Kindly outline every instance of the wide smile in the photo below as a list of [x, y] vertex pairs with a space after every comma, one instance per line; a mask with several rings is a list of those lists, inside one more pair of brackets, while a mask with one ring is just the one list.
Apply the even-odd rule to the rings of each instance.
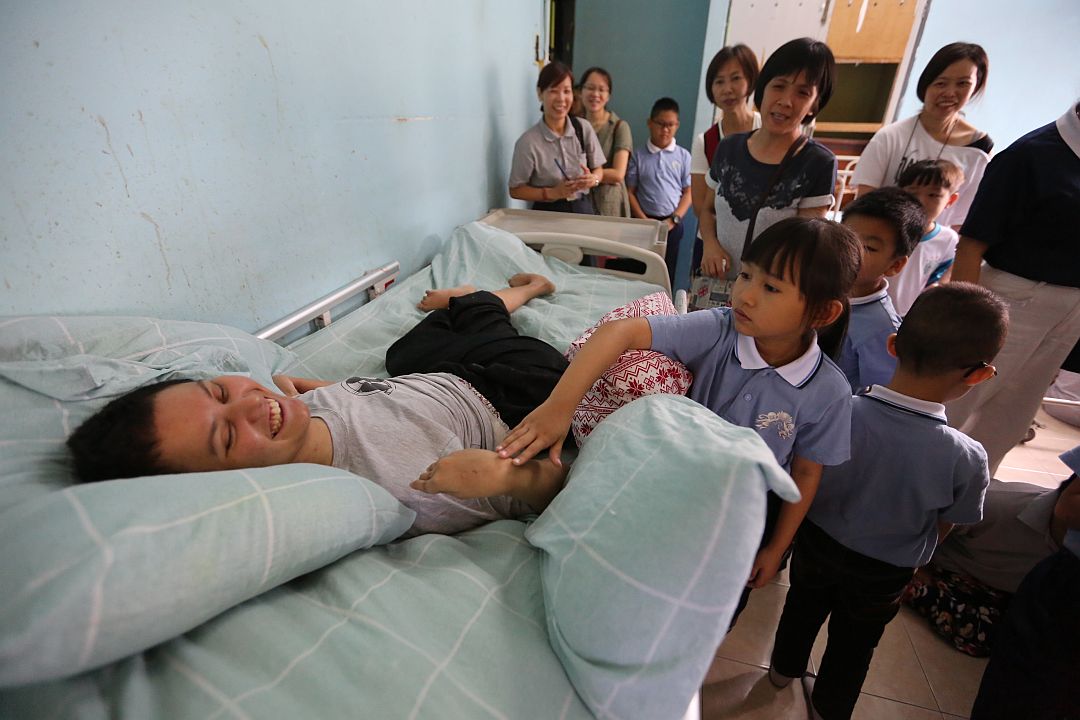
[[272, 398], [266, 398], [268, 409], [269, 427], [270, 437], [273, 438], [279, 433], [284, 423], [284, 412], [280, 403], [276, 400]]

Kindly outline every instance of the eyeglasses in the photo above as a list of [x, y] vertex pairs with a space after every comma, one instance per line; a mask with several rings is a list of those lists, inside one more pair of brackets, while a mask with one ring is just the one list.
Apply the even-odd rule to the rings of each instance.
[[991, 377], [995, 377], [998, 373], [997, 368], [985, 361], [981, 361], [978, 364], [963, 368], [965, 371], [963, 377], [968, 377], [975, 372], [987, 368], [991, 368], [993, 371]]
[[610, 93], [609, 88], [602, 86], [589, 84], [582, 86], [583, 91], [605, 94]]
[[653, 120], [649, 120], [652, 124], [662, 129], [667, 130], [673, 129], [679, 126], [679, 122], [660, 122]]

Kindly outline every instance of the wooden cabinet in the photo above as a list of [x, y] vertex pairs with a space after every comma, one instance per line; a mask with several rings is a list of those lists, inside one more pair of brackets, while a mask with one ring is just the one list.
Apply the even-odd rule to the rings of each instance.
[[833, 0], [834, 5], [826, 41], [839, 62], [900, 63], [904, 57], [915, 21], [917, 0]]

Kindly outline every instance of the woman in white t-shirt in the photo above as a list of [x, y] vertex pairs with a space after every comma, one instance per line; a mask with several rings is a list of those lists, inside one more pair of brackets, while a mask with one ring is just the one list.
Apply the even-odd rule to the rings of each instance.
[[895, 184], [906, 167], [920, 160], [950, 160], [962, 168], [965, 180], [959, 191], [959, 199], [937, 219], [942, 226], [958, 228], [962, 224], [989, 159], [993, 144], [991, 137], [962, 118], [963, 107], [984, 90], [988, 73], [988, 58], [983, 48], [977, 44], [958, 42], [944, 46], [935, 53], [918, 79], [916, 90], [923, 107], [917, 115], [884, 127], [873, 136], [861, 155], [852, 177], [859, 194], [878, 187]]
[[706, 96], [718, 111], [719, 118], [709, 129], [693, 138], [691, 150], [691, 185], [693, 206], [696, 217], [700, 218], [702, 204], [711, 198], [704, 176], [709, 172], [716, 147], [725, 136], [752, 131], [761, 128], [761, 117], [758, 111], [752, 109], [751, 99], [760, 70], [757, 58], [745, 44], [724, 47], [713, 57], [707, 69], [704, 88]]

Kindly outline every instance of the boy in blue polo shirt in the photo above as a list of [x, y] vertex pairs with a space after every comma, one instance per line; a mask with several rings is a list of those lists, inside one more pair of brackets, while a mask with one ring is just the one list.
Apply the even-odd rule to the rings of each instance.
[[981, 520], [983, 495], [989, 482], [986, 455], [981, 445], [946, 425], [944, 404], [994, 376], [993, 360], [1004, 341], [1008, 323], [1006, 305], [991, 292], [970, 283], [952, 283], [929, 289], [916, 300], [899, 331], [888, 339], [889, 352], [898, 358], [898, 367], [888, 386], [874, 386], [852, 399], [851, 460], [838, 466], [826, 467], [817, 494], [796, 537], [788, 595], [777, 631], [769, 675], [774, 684], [782, 687], [804, 674], [813, 643], [824, 620], [830, 615], [828, 644], [810, 695], [815, 716], [830, 719], [851, 717], [874, 650], [885, 628], [899, 610], [901, 596], [915, 569], [927, 563], [940, 540], [957, 524], [970, 524]]
[[673, 287], [679, 247], [683, 232], [682, 221], [691, 204], [690, 153], [676, 143], [674, 137], [679, 125], [679, 105], [673, 98], [663, 97], [654, 102], [648, 122], [650, 138], [645, 147], [639, 148], [632, 153], [625, 180], [628, 192], [632, 217], [649, 218], [665, 221], [668, 227], [667, 248], [665, 258]]
[[926, 220], [922, 206], [914, 196], [896, 187], [886, 187], [874, 190], [859, 197], [846, 208], [843, 215], [843, 223], [859, 234], [863, 249], [862, 265], [850, 298], [851, 314], [838, 365], [850, 382], [854, 393], [874, 384], [886, 384], [896, 369], [896, 359], [886, 350], [886, 340], [901, 324], [889, 295], [889, 279], [904, 269], [909, 256], [921, 237]]

